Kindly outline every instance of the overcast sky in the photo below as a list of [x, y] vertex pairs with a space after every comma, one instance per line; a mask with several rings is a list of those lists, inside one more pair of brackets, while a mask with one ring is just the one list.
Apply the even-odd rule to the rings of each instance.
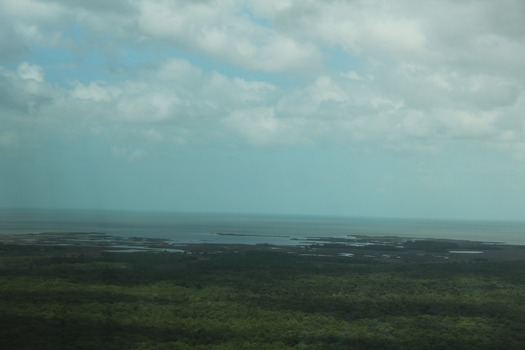
[[436, 1], [384, 0], [313, 1], [261, 0], [255, 1], [69, 0], [0, 0], [0, 207], [78, 208], [337, 215], [354, 216], [525, 220], [525, 2], [521, 0]]

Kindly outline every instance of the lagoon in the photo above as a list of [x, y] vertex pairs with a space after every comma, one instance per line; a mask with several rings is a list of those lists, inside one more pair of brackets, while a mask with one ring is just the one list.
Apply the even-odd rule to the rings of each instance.
[[317, 237], [332, 237], [350, 239], [356, 235], [409, 237], [418, 239], [429, 238], [467, 240], [525, 245], [525, 222], [440, 220], [400, 219], [279, 215], [263, 215], [220, 213], [190, 213], [99, 211], [84, 210], [0, 209], [0, 234], [17, 234], [51, 232], [100, 232], [123, 237], [136, 237], [168, 239], [176, 244], [191, 243], [252, 244], [298, 245], [305, 240]]

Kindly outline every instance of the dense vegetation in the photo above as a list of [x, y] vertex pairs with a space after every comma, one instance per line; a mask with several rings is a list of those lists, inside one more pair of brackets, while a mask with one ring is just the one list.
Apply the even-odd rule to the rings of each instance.
[[319, 349], [523, 349], [525, 345], [525, 263], [397, 264], [364, 263], [346, 258], [304, 256], [256, 251], [195, 256], [171, 253], [109, 253], [101, 255], [83, 255], [62, 250], [43, 252], [35, 247], [4, 246], [0, 261], [0, 340], [2, 349]]

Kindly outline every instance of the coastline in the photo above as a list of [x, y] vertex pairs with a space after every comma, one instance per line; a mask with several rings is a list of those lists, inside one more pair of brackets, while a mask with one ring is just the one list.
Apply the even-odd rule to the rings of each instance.
[[[349, 235], [345, 237], [311, 237], [303, 239], [296, 239], [294, 243], [285, 245], [262, 243], [250, 244], [235, 242], [179, 242], [162, 238], [126, 237], [107, 234], [103, 232], [45, 232], [34, 234], [0, 235], [0, 251], [4, 252], [20, 249], [31, 249], [41, 253], [98, 255], [120, 253], [167, 253], [203, 256], [214, 254], [244, 254], [251, 251], [255, 251], [296, 256], [325, 258], [343, 260], [350, 262], [399, 264], [422, 263], [490, 262], [503, 261], [525, 261], [525, 246], [506, 244], [499, 242], [489, 242], [447, 239], [436, 239], [387, 236]], [[224, 233], [214, 233], [214, 235], [239, 237], [252, 236]]]

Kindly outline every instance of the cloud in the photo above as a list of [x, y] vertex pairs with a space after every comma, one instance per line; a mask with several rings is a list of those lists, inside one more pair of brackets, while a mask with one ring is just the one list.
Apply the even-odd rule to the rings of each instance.
[[5, 61], [13, 61], [29, 51], [28, 47], [23, 43], [19, 40], [13, 40], [16, 36], [15, 29], [3, 22], [4, 23], [0, 23], [0, 60]]
[[87, 1], [79, 0], [52, 0], [49, 1], [67, 8], [78, 10], [83, 10], [87, 12], [91, 12], [95, 14], [103, 15], [112, 14], [116, 13], [126, 15], [132, 15], [135, 11], [136, 8], [133, 1], [123, 0], [112, 0], [114, 1], [96, 0]]
[[110, 101], [117, 97], [121, 94], [121, 89], [114, 87], [110, 87], [104, 86], [107, 84], [92, 81], [88, 84], [84, 84], [76, 82], [74, 85], [75, 86], [71, 93], [72, 97], [85, 100], [90, 100], [94, 102]]
[[[135, 78], [116, 82], [106, 81], [92, 81], [88, 83], [73, 81], [63, 86], [54, 86], [43, 80], [45, 71], [39, 66], [24, 62], [14, 72], [4, 69], [0, 71], [0, 89], [5, 92], [0, 100], [0, 107], [21, 111], [21, 115], [9, 114], [4, 115], [10, 122], [35, 133], [34, 127], [22, 121], [28, 113], [45, 123], [40, 125], [39, 133], [53, 133], [68, 137], [72, 135], [97, 137], [112, 143], [133, 142], [137, 128], [147, 128], [137, 135], [146, 142], [164, 142], [176, 145], [188, 142], [224, 142], [233, 131], [236, 135], [238, 130], [222, 122], [237, 111], [253, 108], [262, 108], [276, 98], [276, 87], [269, 83], [228, 77], [217, 72], [205, 72], [186, 61], [171, 59], [139, 71]], [[133, 156], [137, 160], [143, 157]]]
[[389, 53], [412, 53], [422, 49], [427, 41], [418, 21], [405, 15], [403, 10], [398, 8], [399, 3], [381, 1], [371, 2], [358, 1], [350, 2], [328, 2], [324, 3], [308, 2], [288, 2], [286, 6], [279, 6], [274, 3], [266, 4], [260, 1], [254, 5], [255, 12], [268, 17], [277, 28], [295, 36], [301, 36], [314, 41], [319, 45], [326, 45], [339, 46], [354, 53], [376, 52]]
[[213, 3], [198, 3], [179, 1], [174, 2], [162, 1], [144, 1], [140, 3], [141, 13], [139, 20], [140, 30], [147, 36], [148, 40], [161, 40], [183, 48], [204, 53], [221, 60], [240, 65], [247, 68], [268, 71], [276, 71], [304, 69], [317, 65], [320, 59], [320, 53], [313, 45], [296, 40], [250, 20], [233, 2]]
[[18, 21], [29, 22], [46, 23], [53, 22], [63, 14], [62, 8], [52, 2], [44, 2], [36, 0], [21, 0], [17, 1], [4, 1], [0, 4], [0, 8], [4, 14], [4, 18], [8, 20], [11, 19], [15, 19]]
[[16, 111], [24, 114], [35, 113], [39, 111], [41, 107], [50, 103], [53, 97], [53, 89], [44, 82], [43, 73], [41, 67], [24, 62], [17, 67], [15, 72], [5, 69], [0, 66], [0, 110], [4, 109], [11, 112]]
[[292, 144], [296, 142], [299, 135], [297, 135], [300, 130], [296, 128], [290, 120], [280, 120], [276, 118], [272, 108], [250, 108], [252, 109], [238, 110], [224, 119], [224, 124], [235, 131], [243, 138], [253, 145], [259, 146]]
[[[112, 142], [130, 142], [136, 136], [145, 142], [213, 144], [237, 142], [260, 146], [296, 143], [375, 143], [387, 149], [410, 150], [434, 150], [447, 141], [456, 141], [492, 143], [497, 149], [521, 149], [525, 134], [522, 118], [525, 112], [525, 51], [523, 18], [525, 7], [521, 1], [507, 0], [497, 4], [490, 1], [466, 2], [432, 0], [424, 3], [409, 1], [252, 1], [200, 2], [138, 0], [105, 2], [20, 0], [0, 3], [1, 27], [10, 35], [0, 34], [0, 52], [0, 107], [2, 118], [18, 128], [31, 128], [20, 119], [29, 116], [45, 122], [39, 132], [72, 132], [106, 138]], [[138, 125], [151, 132], [137, 133]]]
[[43, 74], [42, 72], [42, 68], [37, 65], [32, 65], [26, 62], [23, 62], [18, 68], [18, 73], [21, 78], [25, 80], [33, 80], [37, 82], [43, 82], [44, 80]]

